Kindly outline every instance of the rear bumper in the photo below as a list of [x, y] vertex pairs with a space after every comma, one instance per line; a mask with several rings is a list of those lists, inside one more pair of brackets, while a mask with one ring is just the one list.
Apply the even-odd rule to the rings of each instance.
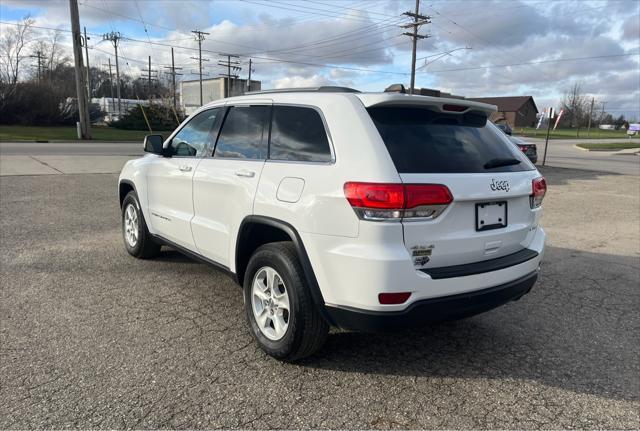
[[530, 291], [537, 279], [538, 271], [536, 270], [516, 280], [505, 284], [471, 292], [436, 298], [427, 299], [414, 302], [404, 310], [387, 312], [366, 310], [348, 307], [326, 306], [326, 310], [334, 325], [344, 329], [374, 332], [387, 331], [419, 326], [432, 322], [457, 319], [467, 317], [487, 311], [514, 300], [518, 299]]

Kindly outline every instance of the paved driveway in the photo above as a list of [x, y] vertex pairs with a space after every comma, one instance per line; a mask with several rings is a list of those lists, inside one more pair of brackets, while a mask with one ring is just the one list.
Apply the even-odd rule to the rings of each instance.
[[226, 276], [167, 249], [158, 260], [140, 261], [127, 256], [120, 237], [115, 175], [55, 175], [0, 178], [0, 377], [0, 428], [229, 428], [636, 428], [640, 427], [639, 305], [640, 261], [640, 179], [572, 170], [547, 169], [550, 189], [543, 218], [550, 237], [540, 280], [532, 292], [519, 301], [474, 318], [394, 335], [372, 335], [334, 331], [321, 354], [295, 365], [279, 363], [257, 350], [245, 326], [240, 291]]
[[[629, 175], [640, 175], [640, 157], [636, 154], [617, 154], [616, 152], [598, 151], [587, 151], [575, 148], [574, 145], [579, 143], [598, 142], [604, 143], [611, 142], [631, 142], [640, 143], [640, 139], [636, 138], [628, 139], [595, 139], [591, 140], [583, 139], [562, 139], [550, 140], [548, 146], [548, 153], [546, 161], [547, 166], [607, 172]], [[545, 142], [544, 138], [524, 138], [526, 141], [536, 143], [538, 151], [538, 164], [541, 165], [543, 160]]]

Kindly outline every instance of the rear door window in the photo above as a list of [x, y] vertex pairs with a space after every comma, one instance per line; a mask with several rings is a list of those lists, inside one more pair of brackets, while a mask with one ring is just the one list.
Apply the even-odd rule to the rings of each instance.
[[266, 159], [267, 153], [268, 128], [271, 106], [233, 106], [230, 107], [221, 129], [213, 156], [216, 157], [250, 159]]
[[269, 151], [269, 158], [275, 160], [327, 162], [332, 160], [330, 146], [324, 124], [319, 113], [313, 108], [290, 106], [274, 106]]
[[524, 171], [535, 169], [520, 152], [514, 147], [498, 129], [487, 121], [484, 115], [471, 112], [463, 114], [445, 114], [425, 109], [412, 107], [375, 107], [367, 109], [384, 142], [399, 173], [480, 173]]

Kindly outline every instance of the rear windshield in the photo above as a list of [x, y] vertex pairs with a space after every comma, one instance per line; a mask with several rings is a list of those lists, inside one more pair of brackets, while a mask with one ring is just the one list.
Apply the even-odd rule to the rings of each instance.
[[463, 114], [444, 114], [424, 109], [412, 107], [376, 107], [367, 109], [375, 124], [399, 173], [476, 173], [509, 172], [530, 170], [535, 169], [516, 147], [508, 141], [502, 132], [486, 120], [484, 115], [471, 112]]

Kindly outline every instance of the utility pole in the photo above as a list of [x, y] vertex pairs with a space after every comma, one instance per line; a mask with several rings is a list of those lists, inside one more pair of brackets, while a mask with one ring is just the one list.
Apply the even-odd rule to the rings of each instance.
[[80, 128], [79, 139], [91, 140], [91, 128], [88, 103], [86, 97], [83, 69], [83, 65], [80, 28], [78, 6], [77, 0], [69, 0], [70, 14], [72, 33], [73, 48], [75, 68], [75, 78], [78, 103], [79, 121]]
[[251, 83], [252, 65], [252, 60], [250, 57], [249, 62], [249, 67], [247, 85], [247, 91], [250, 92], [251, 90]]
[[43, 54], [42, 52], [38, 50], [35, 55], [30, 55], [29, 57], [38, 59], [37, 60], [37, 77], [38, 83], [41, 83], [42, 79], [44, 75], [44, 64], [42, 60], [43, 60]]
[[177, 103], [176, 80], [176, 75], [182, 75], [182, 73], [177, 73], [176, 70], [181, 70], [181, 67], [175, 67], [174, 54], [174, 49], [172, 46], [171, 51], [171, 58], [172, 62], [170, 67], [165, 66], [166, 69], [170, 69], [170, 72], [164, 72], [171, 76], [172, 82], [173, 102], [174, 110], [178, 109], [177, 108]]
[[416, 57], [417, 45], [417, 41], [420, 39], [425, 39], [431, 36], [429, 35], [422, 35], [418, 34], [418, 30], [421, 25], [430, 23], [431, 16], [421, 15], [419, 13], [420, 0], [416, 0], [415, 5], [415, 12], [405, 12], [403, 15], [413, 18], [414, 22], [403, 25], [400, 28], [410, 28], [414, 31], [402, 33], [412, 38], [412, 56], [411, 71], [410, 94], [414, 94], [415, 84]]
[[115, 52], [116, 70], [116, 90], [118, 102], [118, 114], [121, 115], [121, 98], [119, 70], [118, 51], [118, 44], [121, 37], [121, 33], [112, 31], [103, 35], [103, 40], [107, 40], [111, 41], [114, 47]]
[[92, 93], [91, 89], [90, 68], [89, 62], [88, 47], [88, 40], [90, 40], [91, 39], [87, 37], [86, 28], [85, 26], [84, 29], [84, 36], [83, 43], [85, 48], [86, 64], [86, 77], [87, 83], [88, 99], [90, 102]]
[[182, 75], [182, 73], [177, 73], [176, 70], [181, 70], [181, 67], [177, 67], [173, 55], [173, 47], [171, 47], [171, 66], [166, 66], [163, 68], [171, 70], [169, 72], [165, 72], [166, 74], [171, 76], [171, 89], [173, 92], [173, 108], [174, 110], [178, 109], [178, 98], [176, 90], [176, 75]]
[[[235, 72], [239, 72], [242, 68], [238, 65], [240, 64], [238, 60], [239, 56], [232, 54], [220, 54], [226, 57], [226, 60], [218, 61], [218, 66], [227, 66], [227, 74], [219, 74], [222, 76], [227, 76], [226, 91], [225, 97], [231, 97], [231, 78], [238, 78], [238, 76]], [[232, 69], [235, 73], [232, 74]]]
[[143, 72], [147, 72], [148, 76], [148, 88], [147, 95], [149, 100], [151, 99], [152, 91], [152, 82], [158, 80], [158, 78], [157, 74], [158, 74], [157, 70], [152, 70], [151, 65], [151, 56], [148, 56], [148, 69], [144, 70], [141, 71]]
[[113, 88], [113, 79], [111, 63], [110, 58], [108, 58], [109, 76], [110, 91], [113, 109], [115, 109], [115, 102]]
[[[203, 97], [202, 76], [202, 61], [208, 61], [208, 59], [202, 59], [202, 41], [205, 40], [205, 35], [209, 35], [209, 33], [204, 32], [197, 30], [191, 31], [196, 35], [195, 39], [198, 43], [199, 54], [198, 58], [199, 64], [199, 72], [200, 94], [200, 106], [204, 105], [203, 104]], [[191, 57], [194, 59], [196, 58]]]
[[588, 124], [587, 137], [589, 137], [590, 133], [591, 124], [593, 111], [595, 99], [592, 96], [592, 100], [591, 102], [589, 116], [588, 120]]
[[600, 124], [602, 124], [603, 118], [604, 120], [605, 106], [607, 102], [603, 101], [602, 101], [600, 102], [602, 106], [601, 110], [600, 119]]

